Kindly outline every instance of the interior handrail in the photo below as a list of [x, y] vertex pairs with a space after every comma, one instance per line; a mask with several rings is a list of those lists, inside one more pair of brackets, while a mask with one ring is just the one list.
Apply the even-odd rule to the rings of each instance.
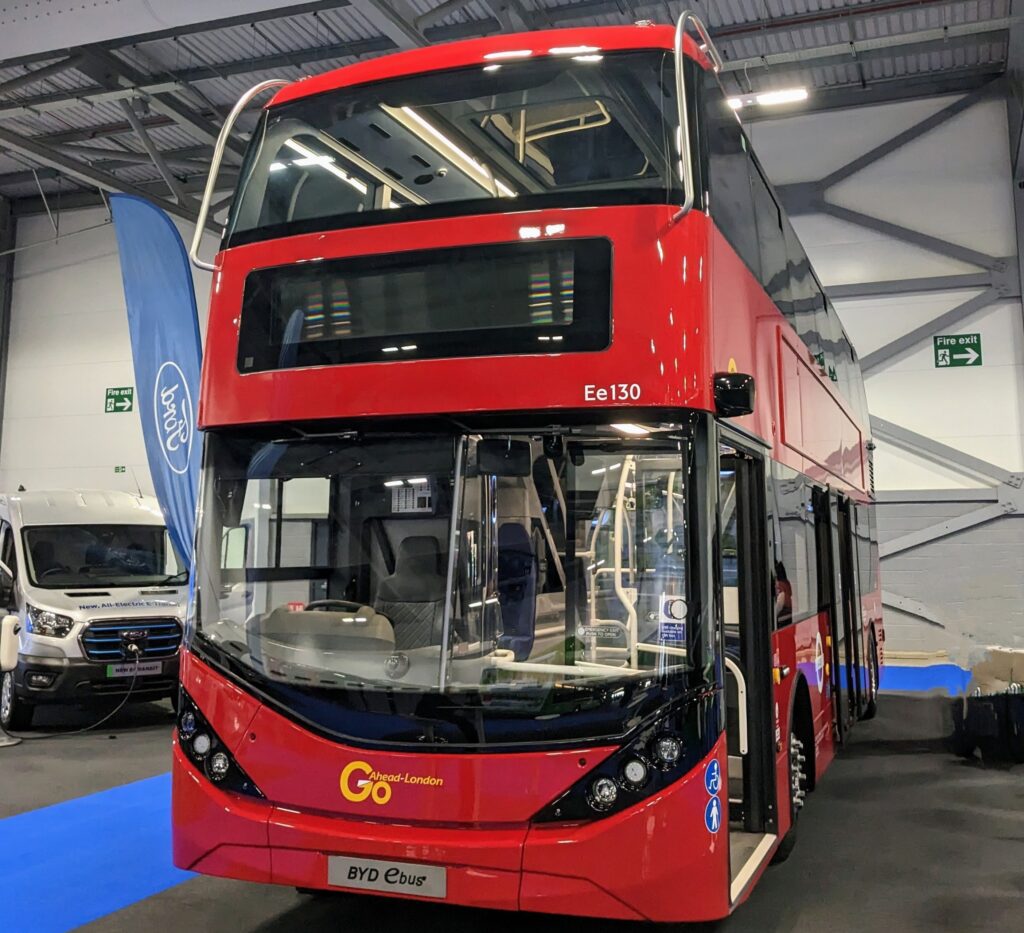
[[729, 657], [725, 655], [725, 665], [735, 678], [737, 686], [738, 719], [739, 737], [739, 750], [742, 757], [748, 753], [748, 727], [745, 678], [739, 666]]
[[702, 49], [708, 57], [716, 74], [723, 68], [723, 61], [703, 21], [691, 10], [686, 10], [678, 18], [675, 31], [674, 52], [675, 79], [680, 132], [679, 143], [679, 167], [680, 179], [684, 187], [684, 202], [672, 220], [679, 221], [691, 210], [694, 202], [694, 173], [685, 74], [684, 37], [688, 26], [692, 25], [702, 41]]
[[259, 83], [243, 93], [229, 114], [222, 127], [214, 148], [208, 177], [199, 209], [194, 235], [189, 254], [192, 263], [198, 268], [214, 272], [215, 266], [198, 257], [202, 235], [205, 229], [219, 171], [225, 149], [238, 116], [255, 97], [266, 90], [285, 86], [291, 82], [281, 79], [269, 79]]

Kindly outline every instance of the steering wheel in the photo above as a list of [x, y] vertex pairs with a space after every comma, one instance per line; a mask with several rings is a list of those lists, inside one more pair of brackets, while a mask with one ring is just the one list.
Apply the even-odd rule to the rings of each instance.
[[345, 611], [354, 612], [364, 607], [363, 604], [355, 602], [338, 599], [322, 599], [310, 602], [305, 607], [305, 611]]
[[68, 573], [70, 568], [62, 565], [58, 565], [47, 569], [40, 574], [39, 575], [39, 579], [41, 580], [55, 573]]

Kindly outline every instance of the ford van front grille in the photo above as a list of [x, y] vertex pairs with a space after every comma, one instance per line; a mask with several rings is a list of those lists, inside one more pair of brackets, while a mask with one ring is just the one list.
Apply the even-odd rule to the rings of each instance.
[[177, 619], [159, 619], [114, 620], [91, 623], [84, 631], [81, 637], [83, 651], [88, 659], [96, 661], [113, 661], [125, 658], [125, 633], [131, 633], [129, 639], [140, 646], [140, 659], [160, 659], [175, 655], [182, 641], [182, 628]]

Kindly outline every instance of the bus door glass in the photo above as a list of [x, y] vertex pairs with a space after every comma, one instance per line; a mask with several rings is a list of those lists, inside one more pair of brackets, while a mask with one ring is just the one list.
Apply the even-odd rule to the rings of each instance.
[[847, 688], [850, 695], [850, 713], [851, 721], [862, 713], [866, 702], [863, 677], [863, 629], [855, 531], [855, 520], [853, 503], [841, 494], [837, 499], [837, 526], [842, 574], [842, 599], [845, 635], [842, 643], [845, 648], [844, 660]]
[[844, 594], [848, 593], [847, 574], [842, 552], [839, 519], [839, 501], [835, 494], [826, 489], [814, 488], [815, 529], [818, 545], [819, 573], [822, 589], [822, 605], [827, 607], [829, 616], [830, 666], [830, 681], [833, 698], [833, 713], [837, 738], [841, 743], [845, 742], [852, 716], [852, 672], [848, 666], [848, 646], [852, 638], [850, 631], [849, 599]]
[[768, 817], [767, 803], [773, 793], [770, 718], [772, 691], [770, 671], [770, 639], [772, 606], [768, 578], [764, 463], [760, 457], [724, 443], [720, 447], [719, 498], [719, 560], [726, 682], [730, 852], [734, 879], [745, 866], [764, 833]]

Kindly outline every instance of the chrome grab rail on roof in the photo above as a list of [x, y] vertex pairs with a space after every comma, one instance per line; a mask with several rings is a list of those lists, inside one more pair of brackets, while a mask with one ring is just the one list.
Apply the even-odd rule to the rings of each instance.
[[702, 20], [692, 10], [686, 10], [680, 16], [676, 25], [674, 45], [674, 55], [675, 77], [680, 133], [679, 141], [680, 153], [680, 178], [684, 187], [684, 200], [680, 209], [673, 218], [674, 222], [682, 219], [692, 208], [694, 200], [694, 174], [684, 68], [685, 58], [683, 48], [685, 35], [688, 25], [692, 25], [702, 41], [702, 49], [710, 60], [715, 73], [721, 70], [723, 62]]
[[263, 81], [251, 88], [242, 95], [229, 114], [219, 134], [212, 157], [209, 173], [200, 206], [193, 239], [189, 254], [192, 263], [198, 268], [213, 272], [216, 266], [199, 258], [201, 239], [205, 228], [222, 159], [230, 134], [239, 115], [252, 100], [265, 90], [284, 86], [291, 82], [281, 79], [271, 79]]

